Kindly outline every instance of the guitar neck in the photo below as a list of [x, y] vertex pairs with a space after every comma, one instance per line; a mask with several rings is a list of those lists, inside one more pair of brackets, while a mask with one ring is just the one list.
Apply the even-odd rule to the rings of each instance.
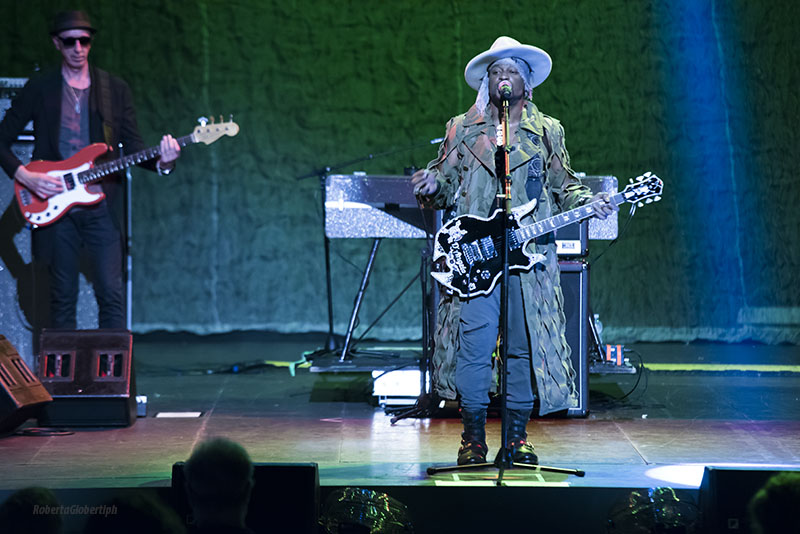
[[[161, 155], [160, 146], [157, 145], [141, 151], [110, 161], [96, 165], [87, 170], [82, 172], [77, 175], [78, 179], [81, 183], [85, 184], [97, 181], [108, 175], [121, 171], [135, 165], [149, 161], [158, 157]], [[176, 139], [180, 147], [184, 147], [197, 142], [194, 140], [193, 133]]]
[[[515, 231], [516, 237], [520, 243], [527, 241], [551, 232], [568, 225], [588, 218], [594, 215], [593, 206], [603, 202], [598, 200], [581, 206], [572, 210], [565, 212], [556, 215], [529, 225], [521, 227]], [[614, 205], [618, 205], [624, 201], [625, 198], [624, 191], [610, 196], [610, 200]]]

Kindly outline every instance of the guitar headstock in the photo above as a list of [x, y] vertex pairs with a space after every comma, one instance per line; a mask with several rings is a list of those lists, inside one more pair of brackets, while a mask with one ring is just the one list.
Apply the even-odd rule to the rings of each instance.
[[234, 136], [238, 134], [239, 130], [239, 126], [231, 120], [224, 122], [220, 116], [220, 122], [215, 122], [213, 116], [210, 121], [204, 118], [199, 119], [201, 124], [193, 130], [192, 137], [195, 142], [201, 142], [208, 145], [214, 142], [223, 136]]
[[625, 201], [632, 203], [636, 203], [640, 207], [647, 203], [647, 204], [661, 200], [661, 195], [663, 188], [663, 181], [657, 176], [648, 171], [642, 175], [634, 179], [630, 179], [630, 183], [621, 193]]

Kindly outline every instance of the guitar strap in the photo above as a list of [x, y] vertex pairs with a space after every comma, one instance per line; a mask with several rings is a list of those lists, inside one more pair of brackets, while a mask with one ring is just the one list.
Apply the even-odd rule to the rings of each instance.
[[539, 149], [533, 156], [528, 163], [527, 174], [525, 185], [525, 190], [529, 200], [540, 199], [543, 187], [544, 167], [542, 154], [540, 150], [541, 138], [539, 135], [532, 132], [527, 132], [527, 136], [533, 145]]
[[100, 100], [100, 109], [103, 121], [103, 130], [105, 143], [110, 146], [113, 146], [113, 119], [111, 101], [111, 93], [109, 73], [101, 69], [96, 70], [98, 76]]
[[[553, 148], [547, 127], [544, 127], [543, 131], [542, 140], [546, 151], [546, 155], [542, 166], [547, 168], [553, 156]], [[547, 198], [552, 201], [552, 192], [550, 189], [550, 185], [544, 168], [542, 168], [541, 173], [539, 176], [542, 183], [542, 187], [547, 194]], [[541, 190], [540, 192], [540, 199], [541, 197]]]

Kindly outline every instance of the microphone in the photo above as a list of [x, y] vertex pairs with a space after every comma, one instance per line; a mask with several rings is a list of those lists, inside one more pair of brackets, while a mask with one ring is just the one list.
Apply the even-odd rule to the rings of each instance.
[[498, 90], [503, 100], [510, 100], [512, 93], [512, 85], [510, 81], [506, 80], [501, 80], [498, 85]]

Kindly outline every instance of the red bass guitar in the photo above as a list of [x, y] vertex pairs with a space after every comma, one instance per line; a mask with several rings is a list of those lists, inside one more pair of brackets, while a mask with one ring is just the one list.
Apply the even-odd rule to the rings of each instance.
[[[155, 146], [111, 161], [95, 164], [95, 160], [110, 150], [109, 146], [103, 143], [96, 143], [86, 147], [70, 158], [57, 162], [40, 160], [32, 162], [25, 166], [27, 170], [58, 177], [62, 181], [63, 191], [44, 200], [15, 180], [15, 194], [20, 210], [27, 221], [35, 226], [46, 226], [56, 221], [75, 205], [89, 205], [99, 203], [106, 195], [98, 188], [90, 188], [91, 184], [97, 182], [107, 175], [123, 170], [131, 166], [157, 158], [160, 154], [160, 146]], [[200, 142], [208, 145], [225, 135], [234, 136], [239, 132], [237, 123], [230, 122], [212, 122], [196, 127], [192, 133], [176, 139], [181, 147]]]

